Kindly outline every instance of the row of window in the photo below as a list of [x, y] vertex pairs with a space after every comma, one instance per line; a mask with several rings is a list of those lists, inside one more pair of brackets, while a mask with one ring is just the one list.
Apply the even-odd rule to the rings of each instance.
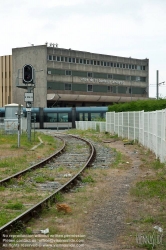
[[[117, 86], [104, 86], [106, 87], [106, 91], [108, 92], [117, 93], [121, 93], [132, 94], [130, 93], [137, 94], [137, 93], [138, 91], [138, 95], [139, 94], [146, 94], [146, 89], [144, 88], [139, 88], [139, 90], [135, 92], [135, 91], [133, 90], [138, 89], [138, 87], [134, 88], [135, 87], [131, 87]], [[64, 90], [72, 91], [72, 84], [70, 83], [65, 83], [64, 86]], [[94, 86], [96, 85], [88, 84], [87, 85], [87, 92], [95, 92]]]
[[75, 76], [85, 78], [92, 78], [105, 79], [118, 80], [131, 81], [135, 81], [146, 82], [146, 77], [136, 76], [123, 75], [117, 74], [110, 74], [95, 72], [76, 71], [67, 70], [57, 69], [48, 69], [48, 73], [49, 75], [53, 74], [58, 75]]
[[119, 68], [135, 70], [144, 70], [147, 68], [143, 65], [138, 65], [125, 63], [113, 62], [106, 61], [94, 60], [84, 59], [78, 58], [66, 57], [62, 56], [48, 55], [48, 60], [51, 61], [63, 62], [70, 63], [84, 64], [91, 65], [99, 66], [110, 67]]

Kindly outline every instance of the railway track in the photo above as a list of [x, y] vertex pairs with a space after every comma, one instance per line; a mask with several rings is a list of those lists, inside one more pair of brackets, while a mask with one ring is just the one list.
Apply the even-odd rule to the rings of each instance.
[[[76, 184], [83, 170], [89, 165], [90, 165], [95, 155], [94, 145], [86, 140], [72, 135], [61, 134], [57, 137], [63, 140], [63, 145], [60, 150], [44, 160], [19, 173], [0, 181], [2, 191], [0, 209], [1, 216], [0, 227], [0, 241], [2, 244], [3, 238], [3, 234], [9, 235], [13, 232], [17, 231], [18, 229], [25, 228], [25, 223], [29, 221], [33, 217], [37, 217], [44, 208], [47, 208], [57, 201], [57, 194], [68, 190]], [[3, 220], [5, 214], [9, 216]]]

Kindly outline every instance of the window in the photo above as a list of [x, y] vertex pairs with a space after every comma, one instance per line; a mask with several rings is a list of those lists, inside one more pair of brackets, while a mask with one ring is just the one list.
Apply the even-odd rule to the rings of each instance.
[[68, 62], [68, 58], [66, 56], [65, 58], [65, 62]]
[[93, 77], [93, 73], [91, 72], [87, 72], [87, 77]]
[[114, 63], [114, 67], [116, 67], [116, 63]]
[[104, 66], [107, 66], [106, 62], [104, 62]]
[[86, 59], [84, 59], [84, 64], [86, 64]]
[[110, 79], [112, 79], [112, 74], [108, 74], [107, 77]]
[[56, 56], [53, 56], [53, 60], [56, 61]]
[[75, 58], [72, 58], [72, 62], [75, 63]]
[[113, 63], [111, 61], [110, 66], [113, 67]]
[[61, 57], [61, 61], [64, 61], [64, 57], [62, 55]]
[[87, 91], [89, 92], [93, 92], [93, 85], [87, 85]]
[[96, 65], [96, 61], [94, 59], [94, 65]]
[[117, 67], [119, 67], [119, 63], [117, 63]]
[[66, 83], [65, 84], [65, 90], [72, 90], [71, 85], [72, 84]]
[[122, 64], [120, 64], [120, 68], [122, 68]]
[[60, 56], [57, 56], [57, 61], [60, 61]]
[[101, 118], [101, 114], [99, 113], [91, 113], [91, 121], [96, 121], [100, 119]]
[[79, 63], [79, 59], [77, 57], [76, 59], [76, 63]]
[[68, 122], [69, 118], [68, 120], [68, 113], [60, 113], [58, 114], [59, 122]]
[[101, 61], [101, 66], [103, 66], [103, 61]]
[[107, 66], [110, 66], [110, 64], [111, 63], [107, 62]]
[[52, 60], [52, 55], [49, 55], [48, 58], [48, 60]]
[[81, 58], [80, 61], [81, 65], [83, 62], [83, 60]]
[[66, 75], [72, 75], [72, 72], [70, 70], [66, 70]]
[[108, 92], [112, 92], [112, 86], [106, 86], [108, 87], [107, 90]]
[[72, 60], [69, 56], [69, 63], [73, 62], [72, 61]]
[[91, 60], [91, 65], [93, 65], [93, 60]]
[[132, 65], [132, 69], [135, 69], [135, 65]]
[[100, 61], [97, 61], [97, 65], [100, 65]]
[[141, 70], [141, 66], [139, 65], [137, 65], [137, 70]]
[[57, 122], [57, 113], [45, 113], [44, 118], [45, 121], [48, 122]]
[[133, 68], [132, 67], [130, 63], [129, 65], [129, 69]]
[[125, 64], [123, 64], [123, 68], [125, 68]]
[[87, 64], [89, 64], [89, 60], [87, 60]]

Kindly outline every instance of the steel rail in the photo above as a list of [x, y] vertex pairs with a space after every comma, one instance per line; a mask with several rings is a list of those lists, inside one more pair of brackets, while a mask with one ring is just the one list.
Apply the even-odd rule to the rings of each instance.
[[63, 141], [63, 144], [61, 148], [57, 151], [53, 153], [53, 154], [41, 161], [23, 170], [18, 172], [17, 173], [5, 178], [1, 180], [0, 181], [0, 186], [5, 184], [11, 180], [11, 179], [16, 178], [17, 178], [32, 170], [34, 170], [43, 166], [52, 159], [56, 157], [60, 154], [62, 153], [65, 148], [66, 144], [65, 146], [65, 142], [61, 137], [55, 136], [59, 139]]
[[26, 211], [9, 222], [0, 228], [0, 243], [4, 242], [3, 241], [3, 234], [11, 235], [9, 234], [14, 231], [16, 231], [14, 230], [19, 228], [17, 227], [23, 228], [21, 229], [25, 228], [25, 223], [27, 223], [33, 217], [38, 217], [41, 212], [44, 208], [47, 208], [57, 201], [56, 199], [56, 195], [60, 192], [65, 192], [69, 190], [70, 190], [70, 188], [74, 186], [80, 178], [81, 173], [85, 170], [86, 167], [90, 166], [90, 165], [94, 159], [95, 155], [95, 149], [92, 143], [84, 139], [77, 136], [69, 135], [77, 139], [79, 139], [85, 142], [89, 145], [90, 149], [90, 154], [88, 159], [84, 165], [78, 173], [66, 183], [49, 196], [38, 203], [31, 208]]

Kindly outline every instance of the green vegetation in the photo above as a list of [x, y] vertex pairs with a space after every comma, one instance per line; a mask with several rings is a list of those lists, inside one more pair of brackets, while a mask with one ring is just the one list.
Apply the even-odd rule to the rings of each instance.
[[166, 180], [162, 180], [158, 179], [160, 180], [149, 180], [138, 182], [137, 182], [135, 187], [131, 190], [131, 193], [138, 197], [141, 197], [145, 199], [149, 198], [156, 197], [160, 198], [161, 200], [165, 198], [166, 196]]
[[129, 111], [140, 111], [144, 110], [146, 112], [150, 111], [161, 110], [166, 108], [166, 99], [160, 99], [158, 100], [144, 100], [132, 101], [128, 103], [125, 103], [115, 104], [108, 107], [108, 111], [122, 112]]
[[46, 182], [46, 178], [43, 176], [38, 176], [34, 178], [34, 182], [35, 181], [38, 183], [42, 183]]
[[24, 207], [22, 203], [18, 202], [14, 202], [16, 203], [10, 203], [5, 206], [6, 209], [19, 210], [20, 210]]
[[57, 202], [60, 202], [64, 201], [64, 195], [63, 197], [62, 193], [58, 192], [55, 196]]
[[91, 178], [93, 177], [89, 175], [81, 180], [83, 181], [81, 182], [86, 183], [94, 183], [95, 182], [93, 178]]

